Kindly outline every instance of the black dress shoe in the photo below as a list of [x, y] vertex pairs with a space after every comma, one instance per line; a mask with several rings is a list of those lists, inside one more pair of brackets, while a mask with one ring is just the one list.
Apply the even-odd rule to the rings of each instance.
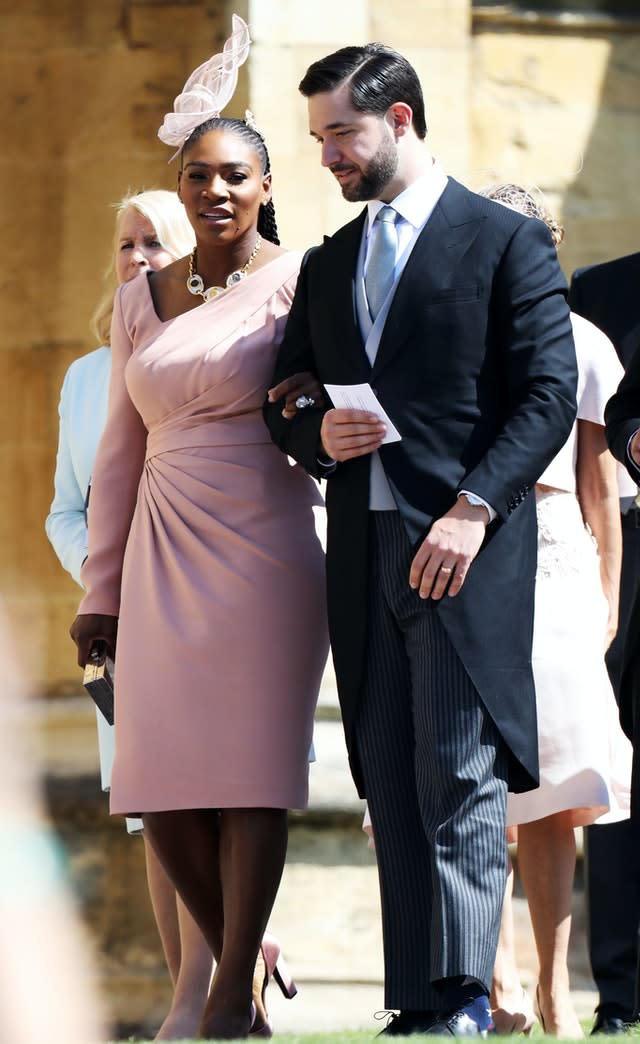
[[402, 1011], [398, 1014], [391, 1014], [387, 1025], [378, 1035], [407, 1036], [426, 1033], [436, 1018], [436, 1013], [431, 1011]]
[[626, 1013], [620, 1008], [608, 1005], [604, 1005], [596, 1010], [596, 1016], [593, 1027], [591, 1031], [591, 1035], [620, 1035], [626, 1033], [628, 1029], [633, 1023], [633, 1018]]
[[479, 996], [459, 1010], [440, 1013], [429, 1029], [425, 1031], [428, 1035], [434, 1035], [460, 1037], [480, 1037], [485, 1038], [495, 1031], [488, 996]]

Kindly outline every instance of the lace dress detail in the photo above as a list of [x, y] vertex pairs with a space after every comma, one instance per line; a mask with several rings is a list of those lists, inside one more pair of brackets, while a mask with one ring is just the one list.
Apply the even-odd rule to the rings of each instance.
[[598, 566], [597, 543], [584, 523], [578, 500], [574, 494], [562, 491], [540, 490], [536, 489], [536, 506], [538, 530], [538, 556], [537, 579], [561, 575], [568, 576], [583, 573], [585, 566], [585, 558], [591, 561], [591, 567]]
[[509, 795], [507, 809], [510, 840], [515, 840], [515, 825], [532, 822], [561, 811], [571, 811], [573, 826], [582, 826], [595, 821], [614, 821], [628, 816], [631, 761], [631, 748], [619, 725], [615, 700], [604, 662], [604, 647], [608, 610], [600, 578], [600, 565], [596, 542], [585, 525], [576, 494], [552, 489], [536, 489], [538, 528], [538, 548], [532, 664], [536, 688], [540, 766], [540, 788], [525, 794]]

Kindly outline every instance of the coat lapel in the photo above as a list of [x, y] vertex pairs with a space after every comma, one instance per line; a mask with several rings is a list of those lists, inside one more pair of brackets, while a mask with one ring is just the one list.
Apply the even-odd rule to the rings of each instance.
[[456, 268], [478, 233], [482, 219], [471, 212], [465, 192], [457, 182], [451, 179], [416, 242], [397, 286], [381, 338], [380, 345], [371, 375], [373, 380], [390, 363], [414, 332], [416, 308], [455, 283]]
[[366, 213], [365, 209], [356, 219], [340, 229], [333, 237], [325, 239], [323, 278], [324, 296], [330, 303], [331, 342], [338, 347], [340, 358], [341, 383], [360, 383], [368, 380], [371, 368], [365, 349], [357, 318], [354, 288], [354, 278]]

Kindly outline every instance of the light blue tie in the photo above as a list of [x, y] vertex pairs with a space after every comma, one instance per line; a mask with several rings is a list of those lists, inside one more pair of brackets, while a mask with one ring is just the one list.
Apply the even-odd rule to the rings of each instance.
[[397, 213], [391, 206], [384, 206], [379, 212], [375, 220], [378, 225], [374, 242], [369, 256], [365, 278], [365, 287], [371, 318], [375, 320], [392, 286], [397, 252], [398, 238], [395, 224]]

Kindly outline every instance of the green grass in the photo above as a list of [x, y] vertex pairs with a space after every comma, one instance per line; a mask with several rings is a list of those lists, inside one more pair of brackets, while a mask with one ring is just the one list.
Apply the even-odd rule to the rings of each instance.
[[[369, 1044], [379, 1031], [378, 1027], [371, 1030], [364, 1030], [322, 1033], [289, 1034], [291, 1033], [275, 1034], [273, 1039], [279, 1044]], [[507, 1036], [503, 1037], [492, 1036], [490, 1040], [497, 1041], [525, 1041], [524, 1037]], [[640, 1026], [628, 1030], [624, 1037], [640, 1038]], [[585, 1037], [589, 1036], [591, 1025], [591, 1019], [582, 1022]], [[545, 1036], [538, 1025], [533, 1031], [531, 1036], [540, 1039]], [[202, 1042], [186, 1040], [175, 1044], [202, 1044]], [[425, 1040], [430, 1039], [422, 1035], [417, 1035], [410, 1040]], [[571, 1044], [559, 1038], [552, 1038], [558, 1044]], [[131, 1042], [137, 1041], [141, 1038], [130, 1037]]]

